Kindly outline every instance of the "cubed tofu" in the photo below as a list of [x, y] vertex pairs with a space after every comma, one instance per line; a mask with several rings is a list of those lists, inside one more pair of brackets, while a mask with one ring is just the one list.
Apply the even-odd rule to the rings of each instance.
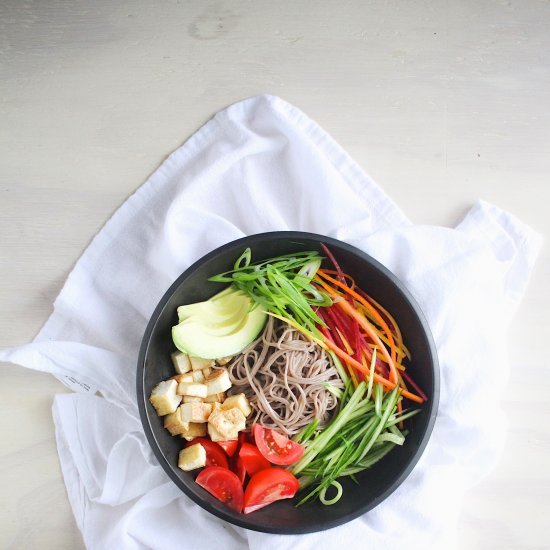
[[227, 364], [231, 360], [233, 356], [228, 356], [226, 357], [217, 359], [216, 362], [218, 365], [223, 366]]
[[224, 440], [236, 439], [238, 436], [238, 432], [244, 430], [246, 426], [246, 418], [239, 408], [235, 407], [223, 410], [221, 407], [214, 410], [208, 419], [209, 428], [211, 426], [218, 435]]
[[204, 448], [199, 442], [181, 450], [179, 454], [178, 467], [185, 471], [189, 471], [206, 466], [206, 452]]
[[198, 403], [203, 402], [203, 398], [194, 396], [183, 395], [183, 403]]
[[159, 383], [152, 391], [149, 400], [155, 409], [158, 415], [162, 416], [173, 413], [179, 407], [182, 397], [176, 394], [178, 383], [174, 380], [168, 380]]
[[175, 369], [178, 374], [184, 374], [190, 371], [192, 367], [191, 368], [191, 363], [188, 355], [180, 351], [177, 351], [171, 354], [171, 358]]
[[211, 413], [212, 413], [216, 411], [221, 409], [221, 402], [213, 402], [211, 403], [212, 407]]
[[175, 380], [179, 383], [178, 384], [183, 382], [188, 383], [194, 382], [193, 377], [191, 372], [184, 374], [178, 374], [170, 378]]
[[183, 422], [181, 415], [181, 407], [178, 407], [174, 413], [169, 414], [164, 417], [164, 427], [173, 435], [178, 435], [185, 432], [188, 427], [188, 423]]
[[203, 399], [204, 402], [209, 403], [219, 403], [223, 402], [224, 398], [224, 393], [218, 393], [210, 395]]
[[209, 376], [212, 371], [212, 368], [209, 367], [202, 369], [202, 371], [201, 371], [205, 378]]
[[191, 365], [193, 371], [201, 370], [205, 368], [210, 368], [210, 367], [214, 366], [214, 360], [210, 359], [206, 359], [197, 357], [190, 357]]
[[208, 403], [184, 403], [181, 407], [181, 413], [183, 422], [194, 422], [196, 423], [207, 422], [211, 413], [212, 409], [212, 405]]
[[180, 395], [185, 395], [199, 397], [203, 398], [207, 396], [207, 386], [204, 384], [194, 382], [190, 383], [182, 382], [177, 387], [177, 393]]
[[229, 376], [228, 371], [224, 368], [217, 368], [213, 369], [209, 376], [205, 379], [205, 383], [207, 386], [207, 395], [211, 395], [224, 392], [229, 389], [232, 385]]
[[[207, 426], [208, 435], [213, 442], [230, 440], [231, 438], [224, 437], [215, 429], [211, 423], [207, 423], [209, 424], [204, 424], [202, 425]], [[235, 440], [239, 439], [238, 438], [238, 433], [235, 433], [233, 439]]]
[[229, 409], [235, 407], [239, 408], [246, 418], [252, 411], [252, 410], [246, 397], [244, 393], [239, 393], [226, 398], [222, 404], [222, 409]]
[[205, 376], [202, 370], [196, 370], [198, 371], [193, 371], [192, 375], [194, 383], [195, 382], [200, 383], [204, 383], [205, 379]]
[[207, 423], [185, 423], [187, 427], [185, 431], [180, 434], [180, 436], [188, 441], [190, 441], [197, 437], [202, 437], [206, 436], [207, 432]]

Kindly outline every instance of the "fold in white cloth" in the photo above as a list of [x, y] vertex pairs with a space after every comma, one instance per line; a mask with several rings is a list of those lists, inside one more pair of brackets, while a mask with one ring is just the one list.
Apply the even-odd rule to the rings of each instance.
[[[542, 238], [513, 216], [488, 203], [478, 202], [456, 229], [414, 225], [329, 136], [301, 112], [277, 97], [261, 96], [240, 102], [217, 114], [164, 162], [145, 184], [115, 213], [78, 261], [56, 301], [53, 313], [33, 343], [1, 352], [0, 359], [53, 374], [77, 392], [56, 397], [53, 408], [60, 460], [71, 506], [88, 549], [123, 549], [217, 548], [232, 549], [333, 548], [367, 540], [371, 549], [453, 548], [456, 536], [455, 527], [464, 491], [488, 472], [498, 459], [505, 436], [505, 415], [499, 406], [499, 394], [508, 372], [506, 329], [524, 291]], [[360, 519], [324, 532], [297, 536], [281, 536], [252, 532], [227, 524], [201, 509], [176, 488], [158, 465], [143, 434], [136, 407], [135, 376], [138, 347], [151, 312], [172, 281], [201, 255], [238, 237], [271, 230], [305, 230], [341, 239], [371, 254], [401, 278], [423, 308], [438, 348], [441, 372], [441, 396], [439, 413], [430, 443], [413, 473], [386, 501]]]

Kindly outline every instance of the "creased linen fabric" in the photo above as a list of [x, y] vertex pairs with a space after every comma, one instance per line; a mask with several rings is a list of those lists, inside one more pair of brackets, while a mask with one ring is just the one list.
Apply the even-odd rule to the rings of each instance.
[[[53, 409], [60, 460], [71, 506], [88, 549], [193, 548], [235, 550], [336, 548], [366, 540], [370, 549], [453, 548], [463, 492], [486, 474], [497, 461], [505, 439], [505, 416], [498, 403], [507, 370], [507, 328], [524, 293], [542, 238], [509, 213], [480, 200], [455, 229], [415, 225], [323, 130], [296, 108], [276, 97], [260, 96], [237, 103], [217, 114], [164, 162], [145, 184], [119, 208], [77, 262], [55, 303], [53, 313], [33, 343], [0, 352], [0, 359], [53, 374], [76, 392], [56, 397]], [[421, 460], [409, 477], [386, 501], [360, 519], [324, 532], [297, 536], [278, 536], [239, 529], [205, 512], [177, 489], [157, 463], [142, 432], [136, 405], [135, 372], [140, 341], [152, 311], [173, 280], [202, 255], [227, 242], [247, 235], [274, 230], [303, 230], [342, 239], [372, 255], [400, 277], [421, 305], [431, 328], [439, 354], [441, 374], [440, 408], [432, 437]]]

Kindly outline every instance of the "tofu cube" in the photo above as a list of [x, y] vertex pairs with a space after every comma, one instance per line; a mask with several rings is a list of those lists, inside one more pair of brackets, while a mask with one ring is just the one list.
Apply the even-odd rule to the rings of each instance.
[[226, 398], [222, 404], [222, 409], [229, 409], [235, 407], [239, 408], [246, 418], [252, 411], [252, 410], [246, 397], [244, 393], [239, 393]]
[[212, 368], [208, 367], [203, 369], [202, 369], [201, 373], [202, 372], [205, 378], [209, 376], [212, 371]]
[[207, 422], [211, 413], [212, 409], [212, 405], [208, 403], [184, 403], [181, 407], [181, 414], [183, 422], [194, 422], [196, 423]]
[[216, 408], [208, 418], [209, 432], [211, 426], [215, 437], [221, 437], [215, 440], [230, 440], [238, 438], [238, 432], [244, 430], [246, 426], [246, 419], [243, 413], [239, 408], [235, 407], [225, 410], [221, 408]]
[[216, 362], [218, 365], [223, 366], [227, 364], [231, 360], [233, 356], [228, 356], [226, 357], [217, 359]]
[[175, 380], [179, 383], [178, 384], [182, 382], [189, 383], [193, 382], [193, 377], [191, 372], [184, 374], [178, 374], [170, 378]]
[[212, 402], [212, 408], [211, 413], [217, 412], [216, 411], [221, 409], [221, 402]]
[[185, 423], [188, 428], [179, 435], [188, 441], [192, 440], [196, 437], [202, 437], [206, 436], [207, 432], [207, 423]]
[[196, 370], [198, 371], [193, 371], [192, 375], [193, 381], [199, 383], [203, 383], [205, 380], [205, 376], [202, 370]]
[[193, 371], [201, 370], [205, 368], [210, 368], [210, 367], [214, 366], [214, 360], [210, 359], [206, 359], [197, 357], [190, 357], [191, 365]]
[[206, 466], [206, 452], [203, 446], [199, 443], [197, 443], [181, 450], [179, 454], [178, 467], [185, 471], [189, 471]]
[[194, 382], [190, 383], [182, 382], [177, 387], [177, 392], [179, 395], [183, 395], [199, 397], [203, 398], [207, 396], [207, 386], [204, 384]]
[[169, 414], [164, 417], [164, 427], [173, 435], [179, 435], [185, 432], [188, 427], [188, 424], [184, 422], [181, 417], [181, 407], [178, 407], [174, 413]]
[[191, 363], [188, 355], [180, 351], [177, 351], [171, 354], [171, 358], [175, 369], [178, 374], [185, 374], [191, 370]]
[[209, 395], [205, 398], [202, 400], [206, 403], [219, 403], [223, 402], [224, 398], [224, 393], [214, 393], [216, 394]]
[[176, 394], [176, 390], [179, 384], [174, 380], [169, 380], [158, 383], [158, 385], [154, 387], [150, 396], [149, 400], [160, 417], [175, 412], [180, 404], [182, 397]]
[[229, 376], [228, 371], [224, 368], [216, 368], [218, 369], [213, 369], [209, 376], [205, 379], [205, 383], [207, 386], [207, 395], [211, 395], [224, 392], [229, 389], [232, 385]]
[[[208, 423], [207, 426], [208, 435], [213, 442], [230, 440], [230, 438], [223, 437], [213, 426], [211, 423]], [[233, 439], [235, 440], [239, 438], [237, 433]]]
[[183, 403], [198, 403], [203, 402], [203, 398], [194, 396], [183, 395]]

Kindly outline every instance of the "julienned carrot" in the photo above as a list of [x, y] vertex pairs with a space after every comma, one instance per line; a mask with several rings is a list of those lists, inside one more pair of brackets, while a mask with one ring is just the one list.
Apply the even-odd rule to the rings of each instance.
[[[323, 319], [333, 334], [335, 342], [342, 349], [355, 356], [357, 361], [361, 361], [363, 353], [367, 355], [367, 360], [370, 361], [372, 354], [372, 350], [359, 329], [359, 325], [356, 320], [352, 319], [337, 307], [333, 305], [328, 307], [319, 308], [317, 312]], [[384, 374], [385, 366], [383, 362], [377, 358], [376, 363], [376, 368]], [[355, 346], [355, 352], [347, 341], [344, 347], [342, 340], [345, 334], [351, 343], [352, 340]]]
[[[370, 374], [370, 369], [354, 359], [354, 358], [334, 344], [334, 342], [329, 339], [324, 338], [323, 343], [337, 355], [347, 363], [356, 369], [364, 373], [366, 379]], [[386, 379], [374, 372], [373, 375], [374, 380], [387, 388], [391, 389], [395, 388], [396, 384]], [[406, 390], [401, 390], [401, 395], [409, 399], [418, 403], [423, 403], [424, 399]]]
[[[389, 340], [390, 350], [392, 361], [396, 360], [395, 344], [392, 333], [386, 322], [371, 304], [357, 292], [329, 275], [324, 270], [320, 269], [316, 272], [319, 275], [340, 288], [350, 295], [362, 304], [373, 316], [382, 329], [382, 330], [386, 332]], [[323, 288], [328, 291], [328, 285], [322, 284]], [[318, 280], [317, 276], [315, 280]]]
[[[343, 343], [340, 339], [340, 344], [335, 342], [336, 337], [340, 338], [340, 332], [336, 328], [333, 336], [326, 327], [320, 327], [321, 332], [323, 335], [325, 341], [329, 341], [333, 344], [341, 349], [341, 348], [345, 346], [345, 340]], [[350, 377], [355, 388], [359, 385], [355, 373], [354, 369], [347, 366], [347, 370]]]
[[[350, 288], [355, 289], [356, 287], [356, 283], [354, 278], [348, 274], [347, 273], [343, 273], [343, 275], [346, 281], [346, 285]], [[323, 272], [332, 276], [337, 276], [337, 271], [331, 269], [323, 268]]]
[[341, 309], [345, 311], [348, 315], [357, 320], [359, 324], [365, 331], [379, 348], [382, 353], [385, 357], [390, 370], [390, 380], [394, 385], [398, 383], [397, 373], [394, 361], [378, 336], [371, 326], [364, 318], [350, 303], [345, 300], [340, 300], [337, 304]]
[[[345, 325], [345, 329], [348, 334], [359, 324], [355, 321], [354, 325], [352, 325], [351, 320], [342, 310], [335, 305], [321, 309], [328, 311], [327, 312], [335, 321], [337, 326], [341, 326]], [[363, 334], [359, 333], [359, 337], [361, 352], [365, 353], [369, 362], [372, 357], [372, 348], [366, 340]], [[385, 364], [381, 358], [377, 357], [376, 360], [376, 366], [379, 371], [387, 370]], [[404, 369], [405, 368], [401, 365], [396, 364], [396, 368]], [[381, 333], [377, 335], [381, 338]]]
[[396, 337], [398, 341], [398, 346], [402, 351], [407, 358], [411, 359], [410, 353], [403, 341], [402, 335], [398, 325], [394, 318], [382, 305], [367, 294], [361, 289], [357, 287], [357, 292], [362, 296], [370, 303], [379, 310], [380, 314], [386, 317], [393, 327]]
[[[367, 310], [359, 303], [355, 301], [355, 305], [360, 313], [364, 315], [367, 320], [372, 323], [374, 328], [378, 334], [380, 338], [385, 344], [389, 346], [390, 342], [387, 336], [386, 332], [381, 330], [377, 327], [376, 322]], [[395, 344], [395, 349], [396, 354], [395, 361], [397, 367], [407, 355], [401, 336], [394, 332], [392, 327], [392, 333], [394, 338]]]

